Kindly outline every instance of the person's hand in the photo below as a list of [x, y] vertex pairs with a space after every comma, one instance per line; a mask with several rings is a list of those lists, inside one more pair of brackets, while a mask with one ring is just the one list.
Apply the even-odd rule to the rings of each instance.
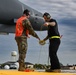
[[44, 40], [40, 40], [39, 43], [41, 45], [45, 45], [46, 43]]
[[47, 22], [43, 24], [45, 25], [43, 26], [48, 26], [50, 24]]

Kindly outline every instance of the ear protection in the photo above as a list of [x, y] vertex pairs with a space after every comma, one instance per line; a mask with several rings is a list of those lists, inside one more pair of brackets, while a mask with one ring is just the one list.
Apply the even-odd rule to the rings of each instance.
[[52, 16], [48, 15], [47, 14], [47, 18], [50, 18]]
[[43, 18], [45, 16], [49, 19], [51, 17], [49, 13], [45, 12], [43, 15]]

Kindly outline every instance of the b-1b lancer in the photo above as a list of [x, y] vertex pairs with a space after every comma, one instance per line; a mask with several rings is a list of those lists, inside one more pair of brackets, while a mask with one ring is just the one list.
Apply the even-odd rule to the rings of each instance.
[[[44, 19], [42, 17], [42, 13], [41, 13], [36, 10], [35, 10], [32, 8], [24, 4], [18, 0], [0, 0], [0, 33], [14, 33], [15, 31], [15, 24], [17, 19], [22, 15], [24, 10], [26, 9], [30, 10], [31, 15], [29, 19], [33, 28], [34, 28], [34, 30], [38, 31], [43, 30], [41, 31], [48, 29], [44, 26], [42, 27], [42, 26], [44, 22]], [[42, 28], [41, 30], [41, 26]]]

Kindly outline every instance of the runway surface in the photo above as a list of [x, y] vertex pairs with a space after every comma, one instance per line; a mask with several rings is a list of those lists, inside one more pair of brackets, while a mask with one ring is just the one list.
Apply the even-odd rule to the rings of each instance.
[[23, 72], [15, 70], [0, 70], [0, 75], [76, 75], [76, 73], [54, 73], [42, 72]]

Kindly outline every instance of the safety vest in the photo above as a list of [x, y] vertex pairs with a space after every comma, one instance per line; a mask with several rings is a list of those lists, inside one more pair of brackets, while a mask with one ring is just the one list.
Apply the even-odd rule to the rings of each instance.
[[[16, 29], [15, 36], [21, 36], [23, 32], [24, 28], [22, 24], [22, 21], [27, 19], [26, 18], [26, 17], [23, 16], [19, 18], [16, 23]], [[25, 33], [28, 38], [29, 32], [29, 30], [26, 30], [26, 33]]]

